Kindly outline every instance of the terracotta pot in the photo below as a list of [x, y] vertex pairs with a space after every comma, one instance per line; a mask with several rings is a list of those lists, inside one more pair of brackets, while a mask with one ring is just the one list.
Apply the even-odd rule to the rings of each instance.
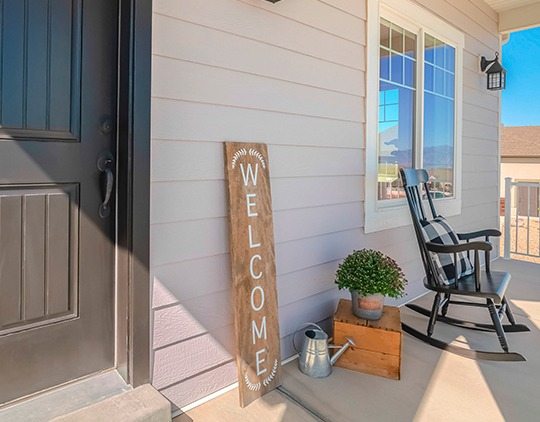
[[352, 297], [353, 313], [357, 317], [370, 320], [377, 320], [381, 318], [383, 310], [384, 302], [384, 295], [379, 293], [372, 295], [364, 296], [360, 296], [356, 290], [351, 292]]

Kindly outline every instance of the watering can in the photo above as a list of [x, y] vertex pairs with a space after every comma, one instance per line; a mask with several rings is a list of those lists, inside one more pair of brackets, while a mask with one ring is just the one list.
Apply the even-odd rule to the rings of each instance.
[[[301, 372], [313, 378], [323, 378], [329, 376], [332, 371], [332, 367], [342, 354], [346, 351], [349, 346], [355, 346], [355, 342], [351, 338], [347, 338], [347, 342], [342, 346], [336, 346], [328, 345], [328, 336], [317, 324], [309, 323], [301, 327], [304, 328], [311, 326], [316, 327], [316, 329], [309, 329], [304, 332], [304, 341], [302, 351], [299, 352], [295, 344], [295, 335], [300, 329], [296, 331], [293, 337], [293, 346], [299, 355], [299, 360], [298, 365]], [[330, 359], [329, 348], [334, 348], [339, 349]]]

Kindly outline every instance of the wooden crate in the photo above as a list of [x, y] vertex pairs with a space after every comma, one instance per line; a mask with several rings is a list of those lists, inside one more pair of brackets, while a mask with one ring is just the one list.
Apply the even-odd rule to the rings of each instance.
[[352, 312], [352, 305], [350, 300], [341, 299], [334, 317], [334, 344], [342, 345], [347, 341], [345, 337], [351, 337], [356, 343], [356, 347], [350, 347], [338, 360], [335, 365], [340, 367], [398, 380], [400, 379], [402, 333], [399, 307], [384, 306], [382, 318], [376, 321], [370, 321], [356, 317]]

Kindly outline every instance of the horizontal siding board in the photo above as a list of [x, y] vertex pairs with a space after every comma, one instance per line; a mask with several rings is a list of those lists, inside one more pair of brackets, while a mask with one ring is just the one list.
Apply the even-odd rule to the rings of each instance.
[[469, 155], [479, 155], [494, 156], [499, 157], [499, 144], [496, 140], [476, 139], [478, 138], [463, 137], [463, 152], [464, 156]]
[[337, 176], [335, 177], [286, 178], [282, 179], [275, 179], [271, 180], [272, 199], [274, 211], [299, 208], [303, 208], [333, 204], [357, 202], [363, 199], [364, 187], [364, 180], [363, 176]]
[[464, 171], [462, 177], [463, 189], [474, 188], [476, 189], [481, 188], [486, 188], [494, 187], [498, 182], [498, 171], [494, 169], [489, 170], [491, 171]]
[[499, 158], [496, 156], [472, 155], [465, 155], [463, 158], [463, 168], [474, 168], [478, 171], [491, 171], [498, 167]]
[[[469, 28], [477, 30], [487, 30], [491, 34], [498, 34], [498, 19], [488, 15], [478, 8], [478, 7], [473, 1], [467, 0], [447, 0], [454, 8], [460, 11], [467, 16], [472, 18], [476, 24], [475, 26]], [[478, 28], [479, 24], [482, 28]]]
[[280, 242], [284, 242], [306, 238], [363, 227], [363, 203], [359, 202], [350, 203], [308, 208], [278, 211], [274, 212], [274, 227], [275, 237]]
[[483, 0], [472, 0], [470, 1], [474, 4], [481, 10], [489, 17], [496, 22], [498, 22], [498, 13], [493, 9]]
[[[480, 139], [498, 141], [498, 134], [499, 130], [498, 126], [488, 125], [483, 124], [478, 122], [474, 120], [472, 116], [464, 116], [463, 123], [463, 132], [465, 136]], [[463, 171], [468, 171], [465, 167]]]
[[414, 0], [418, 3], [434, 13], [450, 24], [473, 37], [486, 46], [494, 51], [498, 50], [499, 45], [498, 30], [496, 29], [492, 32], [480, 27], [475, 20], [480, 13], [476, 13], [472, 16], [468, 15], [461, 7], [452, 5], [449, 0]]
[[498, 97], [495, 97], [487, 93], [487, 90], [480, 90], [466, 86], [464, 86], [463, 93], [464, 103], [470, 104], [488, 110], [496, 112], [500, 111], [499, 110], [499, 102]]
[[230, 258], [228, 254], [208, 256], [200, 258], [153, 268], [154, 289], [153, 302], [154, 307], [189, 301], [196, 298], [202, 298], [215, 292], [222, 291], [231, 287], [230, 274]]
[[152, 225], [151, 228], [152, 233], [150, 245], [152, 263], [156, 266], [209, 256], [224, 254], [228, 252], [228, 229], [225, 218], [217, 219], [201, 220], [166, 224]]
[[224, 167], [223, 144], [216, 142], [181, 142], [152, 140], [152, 147], [153, 160], [151, 181], [207, 181], [211, 180], [224, 181]]
[[360, 245], [362, 238], [360, 229], [334, 233], [317, 237], [298, 240], [275, 245], [276, 260], [276, 271], [278, 275], [281, 275], [301, 270], [337, 260], [345, 256]]
[[[152, 168], [152, 182], [163, 181], [224, 181], [223, 142], [207, 143], [162, 141], [154, 140], [152, 152], [155, 164]], [[364, 153], [363, 149], [341, 148], [329, 148], [269, 145], [268, 152], [272, 178], [322, 176], [360, 175], [364, 174]], [[222, 189], [225, 185], [220, 185]]]
[[473, 116], [476, 122], [484, 124], [498, 127], [500, 122], [499, 121], [499, 115], [498, 111], [494, 111], [479, 107], [467, 103], [463, 103], [463, 112], [464, 116]]
[[358, 44], [320, 30], [268, 12], [241, 2], [234, 2], [233, 6], [230, 0], [214, 0], [210, 2], [205, 2], [198, 0], [183, 0], [182, 7], [178, 7], [178, 2], [174, 0], [160, 0], [153, 3], [154, 13], [178, 18], [204, 26], [215, 28], [223, 32], [235, 34], [267, 44], [274, 45], [332, 62], [358, 69], [362, 69], [364, 59], [358, 56]]
[[205, 334], [184, 342], [178, 343], [166, 348], [161, 349], [154, 351], [154, 363], [153, 384], [157, 389], [161, 389], [196, 375], [200, 373], [231, 361], [231, 356], [216, 338], [210, 334]]
[[227, 198], [224, 181], [185, 181], [183, 182], [153, 183], [151, 187], [151, 199], [153, 203], [159, 204], [159, 207], [155, 207], [151, 212], [151, 223], [163, 223], [221, 217], [227, 217]]
[[235, 381], [237, 374], [236, 362], [230, 362], [167, 388], [160, 390], [163, 395], [173, 403], [173, 410], [184, 407], [204, 397], [216, 392], [228, 386]]
[[365, 21], [366, 20], [367, 8], [365, 0], [320, 0], [320, 1], [336, 8], [360, 18]]
[[[259, 142], [286, 145], [332, 146], [336, 147], [355, 148], [363, 145], [364, 133], [364, 125], [356, 122], [346, 122], [323, 118], [247, 109], [225, 106], [152, 98], [152, 135], [154, 139], [168, 140], [205, 141], [222, 142], [226, 140], [231, 140], [249, 142]], [[363, 119], [359, 109], [358, 118]], [[158, 164], [157, 160], [152, 161]]]
[[[278, 301], [280, 308], [303, 299], [307, 296], [307, 292], [311, 295], [318, 294], [329, 290], [335, 287], [334, 280], [339, 260], [334, 261], [318, 265], [298, 271], [278, 276], [277, 283]], [[282, 337], [285, 334], [281, 333]]]
[[[330, 90], [359, 95], [364, 95], [363, 71], [322, 60], [315, 57], [303, 55], [287, 49], [265, 44], [236, 35], [224, 33], [216, 30], [160, 15], [156, 15], [154, 21], [153, 42], [153, 54], [226, 69], [238, 71]], [[361, 58], [365, 55], [363, 46], [358, 46], [358, 54]], [[284, 66], [283, 63], [294, 63], [294, 66]], [[311, 71], [317, 68], [317, 72]], [[242, 50], [242, 54], [237, 53]], [[252, 59], [257, 56], [257, 60]], [[217, 44], [220, 48], [216, 49]]]
[[212, 335], [214, 331], [220, 330], [233, 325], [232, 304], [232, 290], [226, 290], [205, 296], [203, 301], [196, 299], [180, 304], [173, 306], [164, 308], [154, 311], [155, 330], [154, 331], [154, 348], [161, 348], [165, 346], [183, 341], [190, 341], [190, 339], [208, 332]]
[[[275, 14], [340, 37], [353, 42], [365, 44], [365, 21], [349, 14], [345, 14], [338, 9], [320, 1], [306, 0], [296, 0], [292, 2], [284, 2], [278, 5], [261, 2], [256, 2], [257, 7], [268, 11]], [[254, 4], [253, 0], [238, 0], [248, 4]]]
[[[252, 109], [273, 111], [351, 121], [360, 121], [359, 116], [363, 115], [363, 99], [359, 96], [334, 92], [270, 78], [162, 57], [154, 56], [152, 70], [154, 74], [152, 89], [152, 94], [157, 97], [213, 104], [226, 105]], [[181, 75], [190, 83], [170, 83], [175, 79], [175, 75]]]
[[333, 316], [336, 310], [339, 296], [342, 295], [335, 287], [331, 289], [315, 295], [304, 298], [294, 303], [280, 307], [279, 321], [280, 333], [282, 337], [292, 334], [306, 323], [319, 321]]
[[361, 149], [347, 149], [299, 147], [295, 146], [276, 146], [270, 145], [268, 151], [271, 169], [273, 178], [291, 177], [322, 176], [364, 175], [364, 151]]

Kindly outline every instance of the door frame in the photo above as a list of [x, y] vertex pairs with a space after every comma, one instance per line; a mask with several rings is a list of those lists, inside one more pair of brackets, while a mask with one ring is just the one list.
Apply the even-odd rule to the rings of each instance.
[[117, 268], [116, 295], [116, 368], [128, 384], [136, 387], [150, 382], [151, 299], [149, 266], [150, 246], [150, 168], [151, 70], [152, 0], [119, 0], [118, 85], [118, 136], [117, 161], [118, 165], [116, 258]]

